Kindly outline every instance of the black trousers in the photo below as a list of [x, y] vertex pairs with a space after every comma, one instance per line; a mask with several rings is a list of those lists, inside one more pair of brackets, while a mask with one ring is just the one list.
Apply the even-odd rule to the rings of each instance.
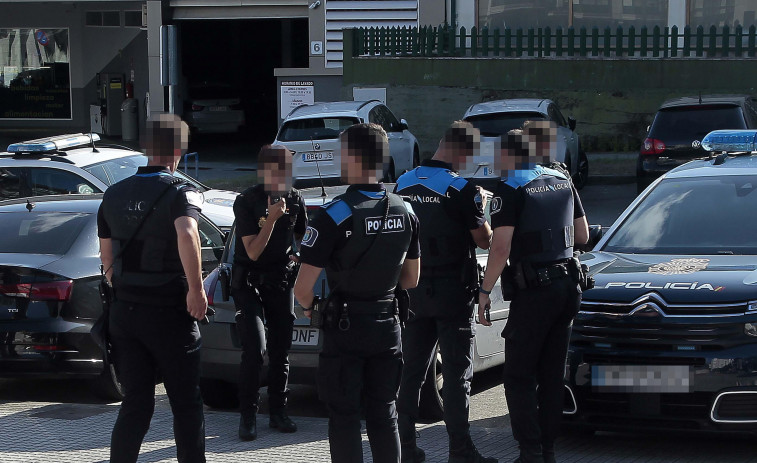
[[162, 376], [173, 414], [173, 426], [179, 462], [205, 462], [205, 427], [202, 401], [199, 387], [201, 338], [196, 321], [188, 314], [183, 304], [171, 307], [162, 307], [131, 303], [116, 300], [111, 308], [109, 322], [109, 331], [113, 348], [113, 360], [118, 372], [125, 394], [112, 434], [110, 456], [110, 461], [116, 463], [137, 461], [141, 444], [149, 428], [154, 409], [156, 371]]
[[527, 450], [538, 451], [541, 446], [551, 447], [559, 434], [563, 403], [564, 383], [564, 370], [572, 322], [580, 306], [581, 292], [576, 283], [570, 278], [556, 280], [549, 286], [518, 291], [511, 302], [509, 319], [501, 335], [505, 338], [504, 386], [514, 438]]
[[268, 353], [268, 387], [269, 407], [271, 412], [282, 411], [286, 404], [289, 367], [288, 352], [291, 348], [294, 317], [291, 291], [278, 286], [261, 285], [257, 293], [252, 288], [232, 289], [232, 295], [237, 311], [237, 327], [242, 345], [239, 388], [240, 410], [244, 413], [257, 412], [259, 398], [260, 378], [265, 354]]
[[398, 463], [400, 459], [400, 443], [397, 428], [397, 414], [395, 406], [402, 368], [402, 351], [399, 321], [395, 315], [350, 315], [351, 326], [348, 330], [328, 329], [323, 331], [324, 343], [319, 359], [319, 367], [317, 377], [319, 396], [329, 410], [329, 440], [332, 463], [363, 463], [360, 429], [361, 403], [365, 414], [366, 428], [374, 463]]
[[421, 390], [434, 357], [436, 344], [439, 343], [442, 359], [444, 418], [450, 441], [450, 448], [460, 447], [467, 441], [469, 434], [470, 383], [473, 373], [472, 360], [473, 356], [475, 328], [473, 314], [473, 300], [457, 278], [438, 278], [432, 279], [422, 278], [417, 288], [410, 290], [411, 309], [416, 315], [405, 324], [402, 336], [404, 366], [397, 405], [398, 412], [410, 418], [400, 420], [400, 433], [403, 443], [415, 438], [414, 429], [404, 429], [411, 423], [417, 421]]

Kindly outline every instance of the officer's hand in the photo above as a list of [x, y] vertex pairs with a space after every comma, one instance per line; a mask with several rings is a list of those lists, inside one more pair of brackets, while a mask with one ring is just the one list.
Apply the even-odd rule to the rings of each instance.
[[480, 196], [481, 196], [482, 200], [482, 207], [485, 211], [486, 210], [487, 202], [488, 200], [483, 188], [482, 187], [477, 185], [476, 187]]
[[286, 210], [286, 199], [282, 197], [279, 201], [274, 204], [271, 203], [271, 198], [269, 195], [268, 200], [268, 218], [275, 221], [282, 216], [283, 216]]
[[309, 308], [305, 308], [303, 309], [303, 313], [308, 319], [312, 318], [312, 308], [308, 309]]
[[295, 254], [291, 254], [290, 256], [289, 254], [289, 260], [295, 263], [299, 263], [300, 261], [299, 256]]
[[479, 302], [478, 309], [479, 323], [485, 326], [492, 326], [491, 322], [486, 319], [485, 311], [491, 307], [491, 301], [489, 295], [483, 293], [479, 293]]
[[207, 299], [204, 290], [200, 289], [201, 290], [191, 290], [188, 292], [186, 300], [188, 313], [195, 319], [200, 320], [204, 318], [207, 308]]

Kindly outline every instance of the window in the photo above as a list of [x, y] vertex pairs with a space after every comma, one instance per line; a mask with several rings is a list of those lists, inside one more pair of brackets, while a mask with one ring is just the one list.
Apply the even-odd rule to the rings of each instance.
[[[120, 11], [87, 11], [85, 17], [85, 25], [99, 27], [121, 27], [121, 22]], [[141, 16], [140, 18], [140, 26], [141, 24]]]
[[138, 168], [147, 164], [147, 157], [140, 155], [136, 155], [115, 159], [85, 167], [85, 169], [104, 183], [109, 186], [135, 174]]
[[547, 119], [543, 114], [536, 112], [508, 112], [504, 113], [496, 113], [469, 117], [465, 119], [480, 131], [482, 136], [489, 137], [498, 137], [507, 134], [510, 130], [522, 128], [525, 121], [529, 120], [534, 121]]
[[88, 222], [93, 226], [92, 214], [86, 213], [37, 212], [10, 212], [0, 213], [0, 234], [4, 237], [0, 242], [0, 253], [28, 253], [61, 255], [66, 253]]
[[136, 11], [124, 11], [124, 27], [143, 27], [143, 14], [141, 10]]
[[0, 28], [0, 105], [0, 119], [72, 119], [69, 63], [69, 29]]
[[318, 118], [293, 120], [285, 122], [277, 138], [281, 142], [318, 140], [331, 139], [336, 139], [342, 131], [351, 126], [358, 123], [358, 119], [353, 117], [326, 117]]
[[548, 107], [548, 112], [550, 119], [559, 125], [565, 127], [568, 125], [564, 117], [556, 105], [553, 104]]
[[386, 106], [380, 105], [372, 109], [369, 114], [369, 122], [375, 123], [382, 126], [386, 132], [398, 131], [399, 126], [399, 122], [396, 118]]
[[48, 168], [30, 168], [29, 185], [31, 190], [32, 196], [38, 196], [64, 194], [92, 194], [96, 191], [98, 191], [96, 187], [78, 175], [64, 170]]

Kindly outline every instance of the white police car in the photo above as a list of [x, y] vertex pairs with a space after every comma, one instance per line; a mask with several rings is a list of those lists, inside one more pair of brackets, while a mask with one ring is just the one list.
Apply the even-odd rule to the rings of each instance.
[[[89, 194], [103, 192], [111, 185], [136, 173], [138, 167], [146, 165], [148, 160], [142, 153], [123, 146], [98, 144], [100, 137], [96, 134], [86, 134], [78, 133], [32, 140], [9, 145], [7, 152], [0, 153], [0, 200], [46, 195], [69, 194]], [[204, 196], [202, 212], [222, 230], [230, 229], [234, 219], [233, 203], [238, 193], [227, 191], [211, 189], [178, 170], [174, 174], [194, 185]]]

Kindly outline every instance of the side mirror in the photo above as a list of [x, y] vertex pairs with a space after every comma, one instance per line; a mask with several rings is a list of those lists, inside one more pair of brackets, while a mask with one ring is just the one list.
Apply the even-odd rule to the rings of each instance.
[[602, 238], [604, 233], [604, 228], [600, 225], [589, 225], [589, 235], [588, 242], [584, 245], [579, 245], [575, 247], [584, 252], [590, 252]]
[[230, 298], [230, 271], [228, 267], [223, 266], [219, 268], [219, 283], [221, 287], [222, 301], [227, 302]]
[[576, 119], [572, 117], [568, 117], [568, 125], [571, 131], [574, 131], [576, 126]]
[[405, 119], [401, 119], [399, 123], [396, 127], [397, 131], [401, 131], [408, 130], [408, 124], [406, 120]]

